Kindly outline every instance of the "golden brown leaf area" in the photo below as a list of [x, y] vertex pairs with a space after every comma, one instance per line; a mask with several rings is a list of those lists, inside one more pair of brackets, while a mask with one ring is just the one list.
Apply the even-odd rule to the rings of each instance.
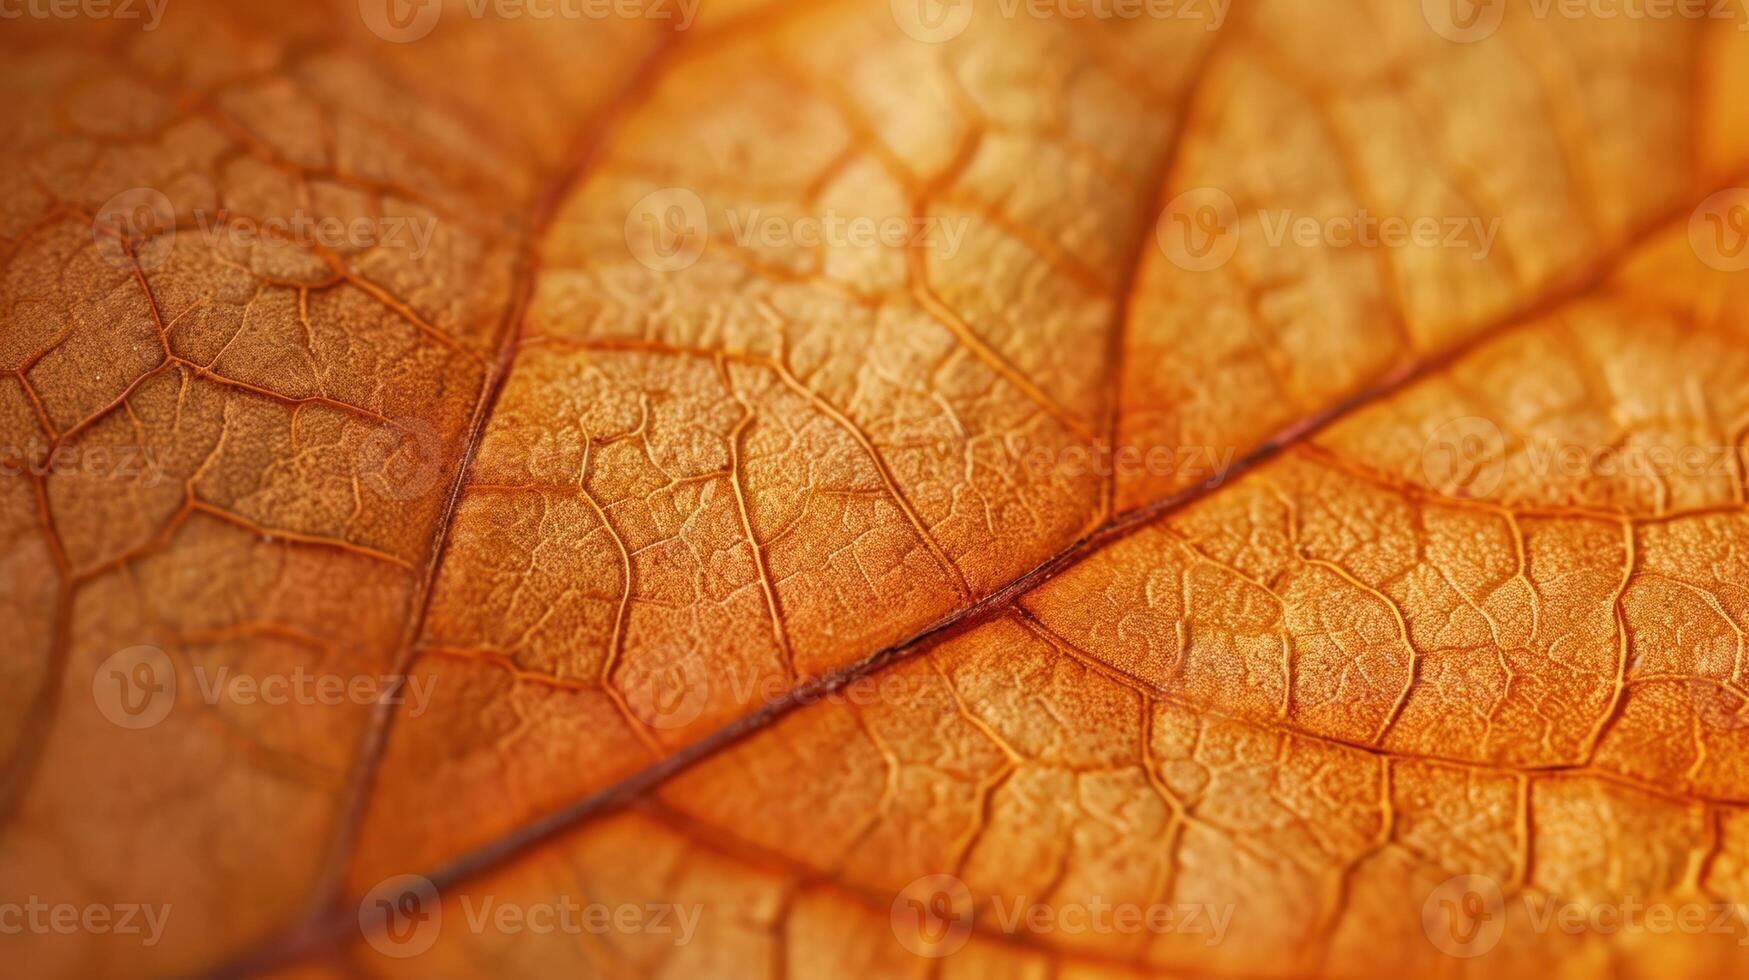
[[[1749, 25], [1739, 5], [1257, 0], [1116, 4], [854, 0], [781, 3], [167, 3], [148, 30], [110, 5], [37, 3], [0, 27], [0, 955], [15, 976], [1337, 976], [1721, 976], [1749, 971], [1749, 522], [1744, 463], [1749, 388]], [[900, 239], [810, 241], [736, 231], [827, 218], [899, 222]], [[1335, 241], [1327, 221], [1362, 216], [1436, 221], [1434, 241]], [[336, 240], [272, 220], [296, 215], [365, 224], [380, 237]]]

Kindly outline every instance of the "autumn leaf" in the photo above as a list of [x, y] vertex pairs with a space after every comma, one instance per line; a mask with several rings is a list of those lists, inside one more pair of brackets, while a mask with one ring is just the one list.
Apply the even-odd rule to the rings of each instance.
[[1204, 0], [986, 3], [477, 0], [312, 4], [73, 0], [2, 8], [0, 280], [0, 947], [19, 976], [1597, 975], [1726, 975], [1749, 967], [1749, 522], [1749, 15], [1733, 3]]

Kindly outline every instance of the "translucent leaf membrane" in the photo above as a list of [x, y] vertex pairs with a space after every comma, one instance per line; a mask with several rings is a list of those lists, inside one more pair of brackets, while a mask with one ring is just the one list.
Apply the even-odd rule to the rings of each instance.
[[[0, 462], [0, 894], [76, 908], [167, 907], [161, 934], [29, 928], [6, 941], [20, 974], [881, 975], [1709, 974], [1742, 969], [1744, 735], [1746, 288], [1736, 259], [1749, 171], [1749, 43], [1740, 10], [1633, 17], [1528, 5], [1205, 3], [1117, 18], [1013, 4], [674, 4], [536, 16], [520, 6], [210, 5], [177, 0], [148, 31], [122, 17], [21, 17], [0, 40]], [[1638, 903], [1718, 925], [1605, 927]], [[578, 928], [530, 928], [575, 906]]]

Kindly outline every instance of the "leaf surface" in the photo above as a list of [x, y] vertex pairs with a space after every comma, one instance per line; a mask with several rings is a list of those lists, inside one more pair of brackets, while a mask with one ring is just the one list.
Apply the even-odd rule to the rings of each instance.
[[[1749, 48], [1735, 21], [1509, 17], [1486, 42], [1445, 42], [1412, 5], [1251, 3], [1227, 15], [1104, 22], [980, 13], [942, 44], [909, 37], [884, 2], [706, 7], [697, 25], [452, 17], [409, 45], [374, 37], [352, 11], [172, 8], [153, 33], [36, 25], [7, 44], [4, 380], [0, 423], [16, 445], [138, 451], [157, 476], [65, 468], [0, 484], [8, 639], [0, 882], [63, 902], [161, 901], [175, 910], [162, 944], [32, 937], [21, 945], [26, 972], [349, 971], [722, 975], [927, 972], [890, 911], [917, 879], [952, 874], [973, 898], [970, 932], [944, 972], [1355, 975], [1412, 969], [1718, 971], [1743, 965], [1735, 936], [1569, 934], [1524, 922], [1539, 902], [1742, 902], [1744, 463], [1749, 394], [1745, 280], [1707, 265], [1690, 220], [1704, 200], [1747, 179]], [[512, 934], [461, 927], [479, 895], [505, 902], [699, 903], [697, 937]], [[187, 217], [220, 211], [257, 222], [290, 212], [429, 220], [426, 252], [217, 237]], [[430, 953], [399, 963], [356, 939], [358, 901], [389, 875], [436, 880], [449, 924]], [[1231, 910], [1223, 935], [1004, 927], [1007, 900], [1058, 908], [1173, 903]], [[1430, 941], [1422, 905], [1459, 875], [1486, 876], [1511, 900], [1501, 943], [1486, 957], [1453, 960]], [[1386, 248], [1280, 244], [1279, 217], [1331, 218], [1432, 215], [1490, 241]], [[405, 676], [405, 703], [273, 704], [202, 695], [215, 675], [279, 675]], [[106, 718], [100, 688], [118, 650], [159, 648], [175, 670], [175, 711], [141, 731]], [[958, 246], [736, 241], [746, 223], [825, 215], [895, 218]], [[1173, 218], [1214, 189], [1231, 201], [1230, 261], [1204, 269], [1173, 250]], [[649, 220], [696, 199], [711, 230], [682, 262], [640, 251]], [[174, 233], [105, 234], [108, 202], [139, 186], [169, 199]], [[1431, 455], [1457, 427], [1490, 447], [1456, 470]], [[1675, 458], [1698, 447], [1700, 462], [1636, 471], [1597, 459]]]

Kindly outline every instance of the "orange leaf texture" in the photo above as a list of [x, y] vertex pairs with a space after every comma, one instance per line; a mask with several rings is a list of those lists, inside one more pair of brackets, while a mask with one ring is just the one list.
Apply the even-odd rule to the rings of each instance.
[[1729, 0], [0, 0], [0, 970], [19, 977], [1019, 977], [1727, 977], [1749, 969], [1749, 15]]

